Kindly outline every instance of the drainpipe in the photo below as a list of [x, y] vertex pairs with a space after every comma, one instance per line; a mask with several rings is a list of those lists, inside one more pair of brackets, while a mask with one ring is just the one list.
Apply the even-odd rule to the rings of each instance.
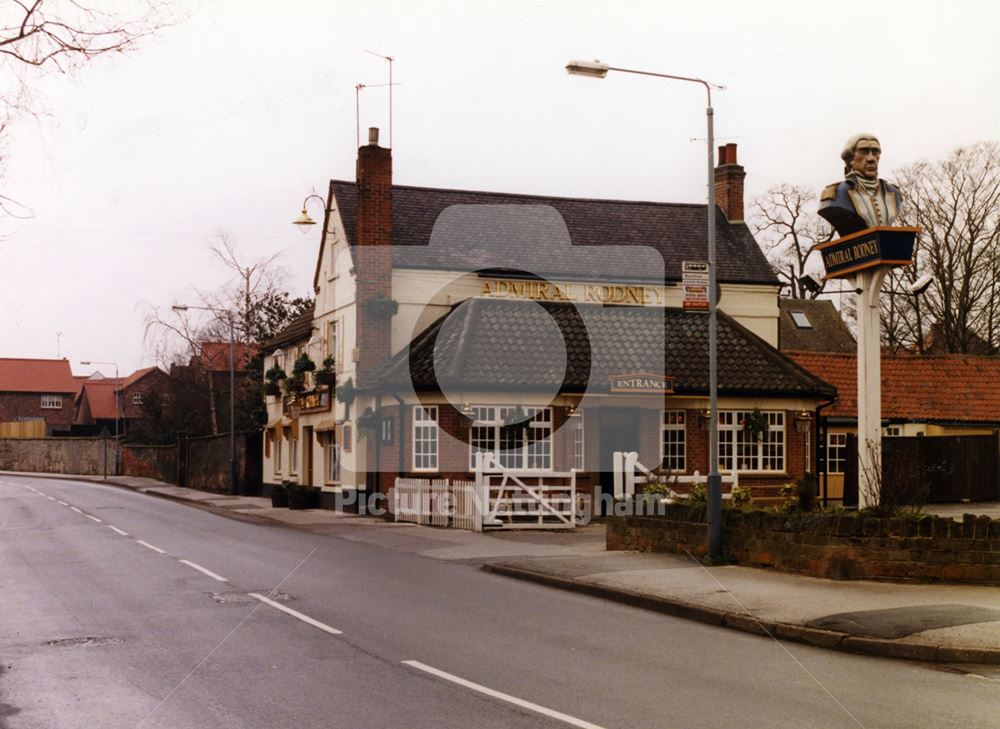
[[405, 443], [404, 432], [405, 434], [406, 413], [405, 402], [398, 394], [394, 393], [389, 393], [396, 401], [399, 407], [399, 414], [396, 437], [397, 437], [398, 467], [398, 472], [400, 476], [404, 473], [405, 459], [404, 447]]

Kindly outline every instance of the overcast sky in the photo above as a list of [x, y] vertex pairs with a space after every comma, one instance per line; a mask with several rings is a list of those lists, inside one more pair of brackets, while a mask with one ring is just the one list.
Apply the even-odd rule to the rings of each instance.
[[[318, 225], [306, 236], [290, 225], [307, 193], [325, 193], [329, 178], [354, 179], [356, 83], [386, 83], [388, 63], [364, 50], [394, 56], [393, 145], [395, 181], [400, 184], [600, 198], [703, 202], [705, 193], [705, 93], [698, 85], [618, 74], [601, 81], [568, 76], [562, 68], [570, 58], [599, 59], [612, 65], [703, 78], [728, 88], [713, 95], [718, 143], [736, 142], [747, 175], [747, 200], [784, 181], [818, 188], [841, 177], [840, 148], [851, 133], [870, 130], [882, 139], [882, 175], [923, 158], [938, 159], [957, 146], [1000, 137], [1000, 10], [985, 1], [877, 3], [619, 1], [461, 2], [180, 0], [181, 20], [129, 55], [100, 60], [69, 79], [49, 75], [38, 83], [50, 115], [38, 121], [23, 118], [9, 137], [3, 193], [30, 206], [34, 217], [26, 221], [0, 220], [0, 356], [47, 357], [67, 356], [76, 373], [90, 373], [80, 359], [115, 361], [124, 373], [155, 362], [143, 338], [147, 307], [193, 300], [193, 288], [212, 289], [227, 283], [227, 272], [210, 257], [207, 243], [221, 230], [233, 236], [246, 260], [280, 252], [292, 294], [309, 294], [319, 235]], [[388, 96], [385, 87], [362, 90], [360, 127], [379, 126], [388, 142]]]

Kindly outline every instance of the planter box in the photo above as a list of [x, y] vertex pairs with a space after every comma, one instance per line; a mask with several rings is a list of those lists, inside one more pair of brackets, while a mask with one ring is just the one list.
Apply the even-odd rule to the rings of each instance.
[[288, 508], [300, 510], [307, 509], [319, 508], [319, 492], [311, 488], [309, 489], [292, 489], [287, 492], [288, 500]]
[[283, 491], [279, 492], [272, 492], [270, 495], [271, 503], [272, 507], [279, 508], [289, 507], [288, 493]]

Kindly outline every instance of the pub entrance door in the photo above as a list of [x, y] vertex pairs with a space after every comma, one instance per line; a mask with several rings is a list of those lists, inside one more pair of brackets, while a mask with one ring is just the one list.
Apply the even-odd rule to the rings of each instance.
[[613, 496], [613, 454], [617, 451], [627, 452], [639, 450], [640, 408], [600, 408], [599, 413], [599, 435], [600, 469], [599, 478], [601, 502], [600, 506], [594, 510], [595, 515], [606, 515]]

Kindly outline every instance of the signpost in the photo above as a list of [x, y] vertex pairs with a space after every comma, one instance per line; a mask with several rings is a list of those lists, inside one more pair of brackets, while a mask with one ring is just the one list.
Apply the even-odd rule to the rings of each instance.
[[683, 311], [696, 311], [708, 313], [710, 306], [709, 292], [710, 286], [710, 268], [708, 262], [698, 262], [682, 261]]

